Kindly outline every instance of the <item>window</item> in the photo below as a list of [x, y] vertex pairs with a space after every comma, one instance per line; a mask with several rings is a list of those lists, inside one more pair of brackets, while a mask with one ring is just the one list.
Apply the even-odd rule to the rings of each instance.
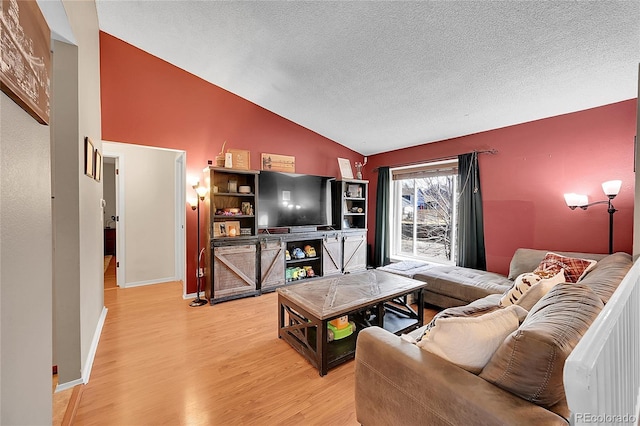
[[430, 163], [417, 166], [392, 169], [391, 201], [391, 258], [412, 258], [443, 263], [455, 263], [457, 248], [456, 238], [457, 222], [458, 177], [457, 160]]

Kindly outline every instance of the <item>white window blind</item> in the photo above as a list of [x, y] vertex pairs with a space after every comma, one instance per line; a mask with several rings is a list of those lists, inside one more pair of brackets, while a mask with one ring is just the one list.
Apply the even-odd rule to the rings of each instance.
[[427, 178], [441, 176], [447, 176], [458, 173], [457, 159], [452, 161], [442, 162], [430, 164], [424, 164], [419, 166], [398, 168], [392, 169], [392, 180], [413, 179]]

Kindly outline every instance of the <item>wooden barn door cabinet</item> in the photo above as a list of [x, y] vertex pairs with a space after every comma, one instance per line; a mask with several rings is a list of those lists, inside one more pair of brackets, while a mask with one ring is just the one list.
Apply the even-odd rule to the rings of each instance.
[[338, 232], [325, 234], [322, 241], [323, 257], [323, 272], [324, 276], [336, 275], [342, 273], [342, 234]]
[[362, 232], [353, 232], [345, 233], [343, 239], [343, 255], [344, 253], [343, 262], [343, 272], [346, 273], [361, 271], [366, 270], [367, 256], [367, 248], [366, 231]]
[[213, 289], [210, 299], [213, 303], [217, 302], [245, 296], [258, 294], [256, 271], [256, 243], [248, 244], [213, 246]]
[[260, 275], [261, 291], [264, 292], [272, 291], [285, 284], [285, 257], [286, 243], [280, 239], [276, 240], [260, 240]]

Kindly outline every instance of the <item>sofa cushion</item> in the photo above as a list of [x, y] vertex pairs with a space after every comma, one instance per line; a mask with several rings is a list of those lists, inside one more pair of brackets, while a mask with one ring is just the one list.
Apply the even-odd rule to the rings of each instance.
[[[525, 248], [518, 248], [515, 252], [511, 260], [508, 278], [514, 280], [519, 275], [523, 273], [530, 272], [537, 268], [549, 250], [541, 250]], [[584, 259], [599, 261], [608, 255], [600, 254], [556, 251], [554, 251], [560, 255], [570, 257], [576, 257]]]
[[496, 351], [479, 376], [531, 402], [548, 408], [564, 400], [563, 371], [565, 360], [604, 306], [601, 300], [588, 285], [563, 283], [557, 285], [534, 306], [521, 326], [507, 337], [503, 343]]
[[515, 330], [526, 316], [527, 312], [519, 306], [512, 306], [503, 309], [494, 304], [486, 304], [482, 306], [467, 306], [450, 308], [438, 313], [426, 328], [423, 335], [417, 341], [418, 346], [475, 374], [479, 373], [506, 337]]
[[584, 259], [576, 257], [569, 257], [550, 252], [545, 255], [545, 256], [537, 268], [532, 272], [542, 274], [554, 275], [564, 270], [566, 282], [575, 283], [584, 277], [588, 271], [592, 269], [597, 263], [595, 260]]
[[557, 284], [565, 282], [565, 277], [564, 270], [561, 270], [554, 275], [549, 275], [538, 273], [525, 273], [518, 276], [509, 290], [504, 293], [500, 300], [500, 306], [508, 306], [514, 304], [518, 305], [529, 311], [538, 300], [539, 300]]
[[419, 261], [406, 260], [404, 261], [396, 262], [383, 266], [376, 268], [383, 271], [388, 272], [407, 277], [412, 278], [418, 273], [432, 269], [430, 268], [441, 266], [437, 264], [423, 262]]
[[594, 269], [589, 272], [579, 283], [587, 285], [599, 296], [603, 303], [607, 303], [624, 277], [632, 266], [633, 262], [631, 255], [625, 253], [620, 252], [607, 256], [599, 261]]
[[488, 295], [497, 293], [501, 294], [511, 286], [512, 282], [505, 277], [496, 273], [455, 266], [437, 266], [417, 274], [412, 278], [427, 282], [425, 289], [434, 293], [444, 294], [457, 299], [469, 302], [482, 298]]

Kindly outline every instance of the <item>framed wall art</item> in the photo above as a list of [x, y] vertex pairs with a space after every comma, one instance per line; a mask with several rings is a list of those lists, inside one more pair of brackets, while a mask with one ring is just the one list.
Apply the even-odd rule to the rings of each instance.
[[96, 148], [95, 153], [95, 161], [94, 159], [95, 169], [94, 178], [97, 182], [101, 182], [102, 172], [102, 154]]
[[85, 137], [84, 142], [84, 173], [91, 178], [94, 178], [95, 174], [94, 161], [94, 152], [95, 148], [89, 137]]
[[22, 108], [41, 124], [48, 124], [50, 112], [50, 88], [51, 68], [50, 31], [46, 21], [36, 1], [15, 1], [1, 0], [0, 15], [0, 60], [0, 89], [4, 92]]
[[353, 171], [351, 167], [350, 160], [348, 159], [342, 158], [338, 158], [338, 162], [341, 174], [342, 179], [352, 179], [354, 178]]
[[261, 153], [261, 170], [277, 171], [284, 172], [295, 173], [295, 157], [283, 155]]

